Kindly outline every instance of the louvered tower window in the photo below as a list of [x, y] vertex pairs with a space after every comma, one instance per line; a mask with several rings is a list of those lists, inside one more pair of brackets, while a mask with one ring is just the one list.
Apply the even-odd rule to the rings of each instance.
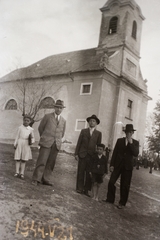
[[109, 24], [109, 32], [107, 33], [112, 34], [117, 32], [117, 29], [118, 17], [112, 17]]
[[136, 39], [137, 31], [137, 25], [136, 21], [133, 21], [132, 30], [132, 36], [135, 40]]

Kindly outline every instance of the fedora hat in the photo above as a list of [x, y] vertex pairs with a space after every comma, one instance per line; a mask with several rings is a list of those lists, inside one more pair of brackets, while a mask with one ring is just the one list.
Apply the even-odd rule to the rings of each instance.
[[100, 122], [100, 121], [97, 117], [96, 115], [91, 115], [93, 116], [89, 117], [86, 119], [88, 123], [90, 120], [91, 119], [95, 119], [98, 125]]
[[123, 131], [125, 132], [136, 131], [133, 127], [133, 125], [131, 124], [126, 124], [126, 126]]
[[64, 103], [65, 102], [61, 100], [57, 100], [55, 104], [54, 103], [54, 107], [60, 107], [65, 108]]

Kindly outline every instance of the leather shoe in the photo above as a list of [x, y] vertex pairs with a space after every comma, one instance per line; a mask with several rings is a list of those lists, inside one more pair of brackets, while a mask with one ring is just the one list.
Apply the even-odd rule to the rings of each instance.
[[103, 199], [105, 200], [101, 200], [106, 203], [112, 204], [114, 203], [110, 202], [106, 199]]
[[123, 209], [125, 206], [120, 204], [116, 207], [119, 209]]
[[76, 190], [77, 193], [82, 194], [83, 194], [83, 190]]
[[53, 186], [53, 184], [47, 181], [44, 181], [43, 179], [43, 185]]
[[86, 197], [91, 197], [88, 193], [88, 191], [84, 191], [84, 195], [88, 196]]

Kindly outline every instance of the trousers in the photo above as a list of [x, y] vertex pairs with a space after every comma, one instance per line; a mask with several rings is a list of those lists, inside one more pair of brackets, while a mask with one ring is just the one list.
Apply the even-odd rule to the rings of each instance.
[[77, 175], [76, 190], [85, 191], [91, 191], [92, 181], [91, 183], [91, 178], [89, 173], [90, 157], [88, 154], [87, 156], [83, 158], [79, 158], [78, 164]]
[[56, 146], [56, 143], [52, 143], [54, 144], [49, 148], [44, 147], [40, 147], [39, 154], [36, 164], [35, 170], [34, 170], [32, 179], [36, 181], [40, 182], [44, 180], [45, 181], [50, 181], [52, 176], [52, 174], [56, 161], [57, 155], [59, 151]]
[[123, 166], [120, 168], [114, 169], [114, 170], [111, 175], [108, 185], [107, 200], [108, 202], [113, 203], [114, 203], [115, 199], [116, 188], [115, 184], [120, 175], [120, 199], [119, 204], [123, 205], [125, 206], [127, 202], [129, 194], [130, 187], [132, 175], [132, 170], [126, 170], [124, 166]]

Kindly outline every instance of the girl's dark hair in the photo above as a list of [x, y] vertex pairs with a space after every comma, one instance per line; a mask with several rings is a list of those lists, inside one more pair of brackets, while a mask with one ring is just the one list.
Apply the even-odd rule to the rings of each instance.
[[23, 116], [23, 119], [27, 118], [31, 120], [32, 119], [30, 115], [26, 114]]

